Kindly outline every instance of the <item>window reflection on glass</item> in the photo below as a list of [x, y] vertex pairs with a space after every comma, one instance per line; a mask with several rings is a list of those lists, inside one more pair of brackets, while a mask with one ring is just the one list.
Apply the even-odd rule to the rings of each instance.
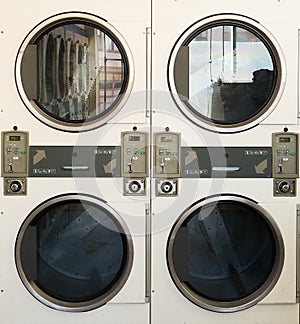
[[32, 281], [44, 292], [48, 295], [59, 300], [70, 302], [79, 302], [88, 301], [101, 296], [113, 287], [122, 275], [127, 256], [127, 248], [125, 234], [121, 233], [121, 227], [110, 213], [100, 207], [84, 202], [66, 202], [51, 206], [40, 213], [26, 229], [21, 246], [22, 265], [27, 278], [30, 282]]
[[101, 116], [115, 106], [126, 87], [126, 80], [125, 71], [127, 62], [119, 44], [106, 32], [87, 23], [71, 23], [59, 25], [45, 32], [26, 48], [24, 55], [33, 59], [22, 60], [22, 64], [26, 64], [31, 61], [33, 71], [36, 75], [36, 84], [32, 85], [28, 81], [31, 77], [23, 73], [22, 80], [28, 98], [34, 101], [46, 114], [63, 121], [72, 122], [81, 122]]
[[262, 215], [253, 209], [243, 204], [229, 201], [214, 204], [209, 204], [195, 211], [182, 225], [176, 235], [172, 251], [175, 271], [180, 281], [201, 298], [206, 298], [213, 301], [224, 302], [229, 302], [242, 299], [255, 293], [267, 280], [274, 266], [276, 250], [276, 244], [270, 227]]
[[272, 96], [276, 80], [276, 68], [270, 48], [262, 37], [247, 29], [234, 25], [226, 24], [207, 28], [195, 34], [181, 46], [176, 58], [174, 71], [175, 83], [177, 92], [193, 111], [199, 114], [203, 118], [218, 124], [232, 124], [245, 121], [259, 113], [266, 105]]

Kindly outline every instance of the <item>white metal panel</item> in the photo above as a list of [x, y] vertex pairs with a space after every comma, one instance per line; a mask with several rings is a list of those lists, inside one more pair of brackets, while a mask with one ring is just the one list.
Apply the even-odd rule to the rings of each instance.
[[[298, 63], [298, 28], [299, 22], [297, 17], [293, 13], [289, 13], [289, 7], [297, 7], [297, 1], [284, 2], [272, 0], [262, 3], [258, 1], [253, 1], [245, 6], [244, 3], [237, 1], [224, 1], [200, 3], [194, 0], [180, 1], [162, 0], [164, 1], [154, 1], [153, 6], [153, 87], [154, 91], [153, 104], [155, 110], [159, 110], [168, 100], [168, 111], [173, 114], [178, 114], [179, 118], [185, 119], [169, 95], [169, 90], [167, 82], [167, 73], [168, 61], [174, 45], [184, 31], [196, 22], [209, 16], [228, 13], [246, 16], [258, 22], [269, 31], [270, 35], [276, 40], [283, 54], [282, 62], [286, 64], [286, 70], [283, 71], [287, 80], [282, 95], [277, 104], [270, 108], [270, 114], [266, 113], [260, 124], [292, 124], [296, 125], [298, 112], [297, 101], [297, 70], [295, 67]], [[176, 23], [170, 28], [164, 28], [168, 23], [165, 16], [165, 11]], [[194, 119], [197, 123], [197, 118], [192, 116], [187, 109], [184, 111], [189, 118]], [[251, 134], [251, 130], [245, 130], [242, 134]], [[162, 125], [158, 120], [157, 125]], [[161, 100], [164, 95], [165, 99]], [[160, 91], [163, 95], [159, 94]]]
[[[298, 308], [296, 301], [296, 231], [297, 197], [273, 197], [273, 179], [181, 179], [178, 186], [179, 190], [178, 197], [155, 197], [153, 204], [153, 243], [152, 260], [153, 299], [152, 316], [154, 323], [158, 322], [162, 324], [180, 324], [184, 323], [195, 324], [202, 321], [208, 323], [221, 324], [228, 323], [245, 324], [252, 323], [265, 324], [282, 323], [297, 324], [299, 319]], [[247, 309], [233, 313], [220, 313], [209, 311], [195, 305], [182, 295], [176, 287], [170, 275], [166, 259], [166, 251], [170, 232], [178, 217], [195, 202], [210, 196], [220, 194], [237, 194], [254, 200], [271, 215], [278, 227], [282, 236], [284, 244], [284, 266], [278, 281], [270, 293], [258, 304]], [[171, 313], [165, 309], [172, 309]]]
[[[146, 105], [143, 99], [146, 88], [145, 78], [146, 64], [146, 29], [150, 24], [150, 2], [133, 0], [125, 3], [121, 3], [115, 0], [111, 1], [99, 1], [91, 3], [84, 3], [77, 0], [60, 2], [56, 1], [43, 4], [33, 0], [26, 4], [22, 1], [7, 2], [4, 7], [5, 12], [14, 12], [13, 16], [5, 14], [0, 25], [0, 40], [7, 49], [0, 54], [0, 65], [3, 76], [0, 81], [0, 85], [5, 91], [1, 107], [1, 119], [0, 123], [1, 129], [11, 129], [15, 124], [21, 129], [27, 129], [31, 131], [31, 144], [40, 142], [44, 144], [75, 143], [77, 135], [55, 130], [43, 124], [29, 112], [19, 96], [15, 82], [14, 67], [19, 48], [28, 33], [43, 20], [59, 13], [79, 11], [96, 15], [105, 19], [120, 33], [127, 43], [132, 54], [135, 73], [132, 94], [129, 100], [121, 110], [121, 115], [115, 117], [112, 123], [146, 123], [145, 117]], [[92, 131], [95, 135], [106, 132], [106, 125]]]
[[285, 303], [296, 303], [296, 289], [295, 291], [296, 283], [296, 257], [297, 259], [296, 250], [296, 230], [297, 210], [295, 204], [283, 203], [285, 204], [261, 204], [274, 218], [279, 227], [284, 240], [285, 250], [285, 257], [283, 270], [277, 284], [267, 297], [261, 301], [261, 303], [268, 304], [276, 303], [280, 304]]
[[[123, 219], [129, 229], [133, 241], [134, 253], [132, 270], [126, 283], [117, 295], [110, 300], [107, 304], [94, 310], [82, 313], [72, 313], [55, 310], [44, 305], [33, 297], [27, 290], [19, 277], [15, 263], [15, 246], [17, 235], [21, 225], [30, 212], [38, 205], [48, 199], [63, 194], [77, 192], [76, 184], [73, 179], [36, 179], [30, 178], [28, 185], [28, 196], [11, 196], [1, 197], [0, 220], [0, 251], [1, 259], [6, 260], [0, 267], [0, 290], [1, 318], [4, 323], [50, 324], [56, 321], [67, 323], [89, 323], [97, 321], [99, 317], [109, 324], [121, 323], [126, 324], [132, 323], [139, 324], [143, 323], [147, 324], [149, 320], [149, 305], [145, 299], [145, 265], [146, 261], [145, 246], [145, 202], [138, 202], [108, 203]], [[103, 198], [91, 188], [79, 193], [93, 195], [99, 198]], [[0, 184], [2, 189], [3, 178], [1, 178]], [[15, 312], [21, 307], [22, 311]]]

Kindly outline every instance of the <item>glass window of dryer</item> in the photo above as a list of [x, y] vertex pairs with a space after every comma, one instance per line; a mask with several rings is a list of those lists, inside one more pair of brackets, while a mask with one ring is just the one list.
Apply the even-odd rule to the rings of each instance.
[[169, 67], [169, 80], [174, 79], [171, 83], [171, 91], [180, 97], [175, 99], [181, 108], [182, 104], [197, 118], [208, 124], [224, 128], [235, 127], [251, 123], [267, 111], [277, 94], [281, 76], [281, 69], [279, 57], [276, 48], [266, 35], [259, 29], [242, 21], [221, 19], [205, 24], [200, 24], [191, 31], [187, 31], [185, 38], [175, 49], [172, 54], [173, 58], [173, 65]]
[[35, 297], [48, 306], [61, 310], [74, 311], [82, 311], [89, 310], [104, 304], [119, 292], [125, 283], [131, 270], [133, 257], [132, 240], [125, 225], [120, 217], [106, 205], [97, 199], [87, 196], [67, 195], [54, 198], [46, 202], [33, 211], [24, 222], [18, 235], [16, 247], [16, 262], [21, 279], [27, 288]]
[[105, 22], [92, 16], [72, 18], [65, 14], [65, 18], [59, 17], [45, 26], [39, 26], [27, 37], [19, 53], [18, 59], [20, 66], [20, 78], [17, 82], [24, 101], [33, 114], [55, 128], [71, 131], [83, 126], [83, 130], [96, 127], [106, 122], [111, 113], [121, 108], [124, 95], [129, 89], [131, 67], [129, 67], [129, 53], [124, 42], [119, 34]]
[[226, 312], [237, 311], [254, 305], [270, 292], [278, 280], [283, 264], [283, 241], [276, 225], [265, 211], [261, 210], [256, 204], [250, 201], [227, 197], [196, 205], [182, 216], [172, 230], [168, 244], [168, 263], [171, 275], [179, 290], [189, 299], [196, 304], [207, 309], [220, 312]]

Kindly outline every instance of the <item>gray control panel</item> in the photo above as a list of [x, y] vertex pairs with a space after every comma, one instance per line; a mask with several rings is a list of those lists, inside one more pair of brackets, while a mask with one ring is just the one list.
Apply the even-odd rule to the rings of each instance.
[[148, 156], [147, 152], [148, 134], [144, 132], [131, 131], [133, 132], [125, 132], [121, 133], [122, 140], [121, 155], [122, 164], [121, 167], [121, 173], [123, 177], [135, 178], [148, 177], [148, 161], [147, 163]]
[[298, 134], [294, 133], [274, 133], [272, 137], [273, 164], [272, 172], [274, 178], [297, 178], [298, 176]]
[[181, 146], [180, 139], [180, 134], [171, 132], [161, 132], [159, 133], [154, 133], [154, 142], [155, 146], [154, 151], [154, 177], [177, 178], [181, 176], [180, 167]]
[[28, 156], [29, 151], [28, 132], [22, 131], [2, 131], [2, 177], [28, 177]]

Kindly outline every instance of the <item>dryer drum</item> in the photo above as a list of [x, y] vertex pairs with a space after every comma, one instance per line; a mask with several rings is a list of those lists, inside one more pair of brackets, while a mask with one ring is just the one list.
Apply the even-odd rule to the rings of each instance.
[[16, 246], [16, 258], [18, 270], [25, 285], [34, 296], [51, 307], [64, 310], [77, 311], [89, 310], [104, 304], [119, 292], [126, 281], [132, 266], [132, 240], [125, 225], [118, 215], [102, 202], [87, 196], [66, 195], [55, 198], [41, 205], [30, 214], [22, 226], [19, 233]]
[[233, 200], [223, 198], [219, 201], [214, 201], [200, 204], [184, 214], [175, 225], [170, 235], [168, 250], [168, 262], [171, 275], [175, 283], [181, 292], [195, 303], [202, 307], [221, 312], [242, 310], [258, 302], [272, 289], [278, 278], [283, 264], [283, 241], [275, 223], [271, 222], [268, 214], [250, 201]]
[[198, 22], [186, 30], [177, 42], [174, 47], [169, 60], [168, 78], [170, 91], [179, 109], [196, 123], [213, 131], [232, 132], [244, 130], [255, 125], [274, 109], [275, 103], [280, 97], [284, 84], [283, 66], [284, 62], [280, 49], [273, 38], [260, 24], [247, 18], [235, 15], [216, 15]]
[[88, 130], [103, 125], [119, 111], [125, 103], [132, 86], [133, 78], [133, 66], [131, 54], [125, 42], [115, 29], [103, 20], [92, 15], [81, 13], [67, 13], [52, 17], [35, 27], [22, 44], [17, 58], [16, 71], [17, 85], [22, 98], [29, 110], [38, 118], [52, 127], [67, 131], [78, 131]]

